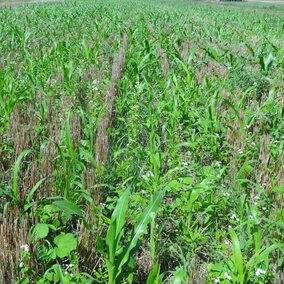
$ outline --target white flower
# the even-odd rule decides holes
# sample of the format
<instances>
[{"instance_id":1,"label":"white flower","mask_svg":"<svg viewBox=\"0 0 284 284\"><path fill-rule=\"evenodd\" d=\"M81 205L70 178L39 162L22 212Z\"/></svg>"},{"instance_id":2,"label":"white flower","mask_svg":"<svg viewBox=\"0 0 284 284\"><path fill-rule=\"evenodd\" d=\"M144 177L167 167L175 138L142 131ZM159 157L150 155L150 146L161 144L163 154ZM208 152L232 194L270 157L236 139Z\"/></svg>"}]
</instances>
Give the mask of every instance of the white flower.
<instances>
[{"instance_id":1,"label":"white flower","mask_svg":"<svg viewBox=\"0 0 284 284\"><path fill-rule=\"evenodd\" d=\"M256 143L254 142L251 143L252 146L256 146Z\"/></svg>"},{"instance_id":2,"label":"white flower","mask_svg":"<svg viewBox=\"0 0 284 284\"><path fill-rule=\"evenodd\" d=\"M25 244L20 247L22 249L26 252L30 251L29 250L29 245L27 244Z\"/></svg>"},{"instance_id":3,"label":"white flower","mask_svg":"<svg viewBox=\"0 0 284 284\"><path fill-rule=\"evenodd\" d=\"M237 152L238 154L242 154L243 152L242 148L241 150L240 148Z\"/></svg>"},{"instance_id":4,"label":"white flower","mask_svg":"<svg viewBox=\"0 0 284 284\"><path fill-rule=\"evenodd\" d=\"M230 196L230 193L222 191L223 195L223 196L228 197Z\"/></svg>"},{"instance_id":5,"label":"white flower","mask_svg":"<svg viewBox=\"0 0 284 284\"><path fill-rule=\"evenodd\" d=\"M266 208L265 206L261 208L265 211L267 210L267 207Z\"/></svg>"},{"instance_id":6,"label":"white flower","mask_svg":"<svg viewBox=\"0 0 284 284\"><path fill-rule=\"evenodd\" d=\"M75 275L72 273L71 272L70 277L73 277Z\"/></svg>"},{"instance_id":7,"label":"white flower","mask_svg":"<svg viewBox=\"0 0 284 284\"><path fill-rule=\"evenodd\" d=\"M147 192L145 190L141 190L141 194L145 194Z\"/></svg>"},{"instance_id":8,"label":"white flower","mask_svg":"<svg viewBox=\"0 0 284 284\"><path fill-rule=\"evenodd\" d=\"M247 133L250 135L253 133L251 131Z\"/></svg>"},{"instance_id":9,"label":"white flower","mask_svg":"<svg viewBox=\"0 0 284 284\"><path fill-rule=\"evenodd\" d=\"M154 175L152 171L148 171L147 174L148 177L154 177Z\"/></svg>"},{"instance_id":10,"label":"white flower","mask_svg":"<svg viewBox=\"0 0 284 284\"><path fill-rule=\"evenodd\" d=\"M104 208L106 205L105 203L101 202L100 201L100 206Z\"/></svg>"},{"instance_id":11,"label":"white flower","mask_svg":"<svg viewBox=\"0 0 284 284\"><path fill-rule=\"evenodd\" d=\"M258 268L259 269L256 269L255 275L258 276L266 274L266 271Z\"/></svg>"},{"instance_id":12,"label":"white flower","mask_svg":"<svg viewBox=\"0 0 284 284\"><path fill-rule=\"evenodd\" d=\"M19 263L19 268L20 268L24 267L24 263L22 262Z\"/></svg>"},{"instance_id":13,"label":"white flower","mask_svg":"<svg viewBox=\"0 0 284 284\"><path fill-rule=\"evenodd\" d=\"M226 240L223 242L227 245L229 245L229 241L227 240Z\"/></svg>"},{"instance_id":14,"label":"white flower","mask_svg":"<svg viewBox=\"0 0 284 284\"><path fill-rule=\"evenodd\" d=\"M232 214L231 219L236 219L237 218L236 214Z\"/></svg>"},{"instance_id":15,"label":"white flower","mask_svg":"<svg viewBox=\"0 0 284 284\"><path fill-rule=\"evenodd\" d=\"M186 162L182 162L183 167L184 166L188 166L188 163Z\"/></svg>"},{"instance_id":16,"label":"white flower","mask_svg":"<svg viewBox=\"0 0 284 284\"><path fill-rule=\"evenodd\" d=\"M222 162L220 161L218 161L214 164L218 167L221 166Z\"/></svg>"},{"instance_id":17,"label":"white flower","mask_svg":"<svg viewBox=\"0 0 284 284\"><path fill-rule=\"evenodd\" d=\"M220 279L221 278L217 277L214 282L216 284L216 283L220 283Z\"/></svg>"},{"instance_id":18,"label":"white flower","mask_svg":"<svg viewBox=\"0 0 284 284\"><path fill-rule=\"evenodd\" d=\"M249 129L251 126L252 125L247 125L246 124L245 129Z\"/></svg>"},{"instance_id":19,"label":"white flower","mask_svg":"<svg viewBox=\"0 0 284 284\"><path fill-rule=\"evenodd\" d=\"M232 280L232 278L226 271L224 274L224 278L228 280Z\"/></svg>"},{"instance_id":20,"label":"white flower","mask_svg":"<svg viewBox=\"0 0 284 284\"><path fill-rule=\"evenodd\" d=\"M209 185L214 184L212 183L214 182L210 181L206 183Z\"/></svg>"}]
</instances>

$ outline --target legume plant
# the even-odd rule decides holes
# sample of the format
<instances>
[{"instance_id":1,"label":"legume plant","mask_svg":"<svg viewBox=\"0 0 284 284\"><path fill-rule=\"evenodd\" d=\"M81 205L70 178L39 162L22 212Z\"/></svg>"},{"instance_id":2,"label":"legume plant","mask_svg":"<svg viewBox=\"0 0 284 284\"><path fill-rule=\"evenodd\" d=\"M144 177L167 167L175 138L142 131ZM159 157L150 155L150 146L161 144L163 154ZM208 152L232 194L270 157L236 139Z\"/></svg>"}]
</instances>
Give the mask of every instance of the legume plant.
<instances>
[{"instance_id":1,"label":"legume plant","mask_svg":"<svg viewBox=\"0 0 284 284\"><path fill-rule=\"evenodd\" d=\"M66 0L65 2L0 8L0 233L0 283L202 283L284 283L283 147L284 39L284 6L242 3L227 4L181 1L120 0L76 1Z\"/></svg>"}]
</instances>

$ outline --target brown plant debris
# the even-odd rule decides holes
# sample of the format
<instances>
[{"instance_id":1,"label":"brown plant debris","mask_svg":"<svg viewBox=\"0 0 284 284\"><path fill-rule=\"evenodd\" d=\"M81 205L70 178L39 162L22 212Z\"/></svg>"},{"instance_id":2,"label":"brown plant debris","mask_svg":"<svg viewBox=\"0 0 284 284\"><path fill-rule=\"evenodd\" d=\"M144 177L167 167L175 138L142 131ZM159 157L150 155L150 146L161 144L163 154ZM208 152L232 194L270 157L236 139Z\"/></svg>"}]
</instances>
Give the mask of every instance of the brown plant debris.
<instances>
[{"instance_id":1,"label":"brown plant debris","mask_svg":"<svg viewBox=\"0 0 284 284\"><path fill-rule=\"evenodd\" d=\"M98 165L107 165L107 159L109 147L109 138L107 132L108 127L111 125L112 115L116 96L118 92L118 88L117 86L118 82L122 76L123 68L125 61L126 50L128 45L128 38L127 34L124 34L119 52L117 56L114 60L112 67L111 82L109 86L106 91L105 102L105 112L103 116L98 125L96 143L95 142L96 154L95 158Z\"/></svg>"}]
</instances>

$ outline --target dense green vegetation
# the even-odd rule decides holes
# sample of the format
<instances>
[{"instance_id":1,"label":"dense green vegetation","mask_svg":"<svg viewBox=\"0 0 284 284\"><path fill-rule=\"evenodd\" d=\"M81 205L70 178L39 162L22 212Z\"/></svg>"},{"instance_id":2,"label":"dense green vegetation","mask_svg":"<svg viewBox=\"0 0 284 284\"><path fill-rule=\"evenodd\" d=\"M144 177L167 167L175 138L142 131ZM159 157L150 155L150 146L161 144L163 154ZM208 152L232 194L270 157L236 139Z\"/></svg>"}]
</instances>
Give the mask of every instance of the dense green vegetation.
<instances>
[{"instance_id":1,"label":"dense green vegetation","mask_svg":"<svg viewBox=\"0 0 284 284\"><path fill-rule=\"evenodd\" d=\"M275 283L283 283L284 279L283 143L284 43L284 8L270 5L201 3L182 1L159 1L103 0L97 1L67 1L63 3L27 6L0 9L0 233L0 283Z\"/></svg>"}]
</instances>

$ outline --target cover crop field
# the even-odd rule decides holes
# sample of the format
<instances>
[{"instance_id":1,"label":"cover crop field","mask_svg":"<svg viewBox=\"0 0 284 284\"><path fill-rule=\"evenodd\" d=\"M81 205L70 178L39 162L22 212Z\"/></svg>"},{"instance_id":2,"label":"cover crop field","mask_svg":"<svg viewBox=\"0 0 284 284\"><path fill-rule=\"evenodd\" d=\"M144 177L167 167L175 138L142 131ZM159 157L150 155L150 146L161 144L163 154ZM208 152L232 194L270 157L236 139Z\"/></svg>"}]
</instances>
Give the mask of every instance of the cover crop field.
<instances>
[{"instance_id":1,"label":"cover crop field","mask_svg":"<svg viewBox=\"0 0 284 284\"><path fill-rule=\"evenodd\" d=\"M203 3L183 1L118 0L78 1L0 8L0 272L0 283L106 283L110 284L131 283L145 284L178 283L284 283L284 180L283 163L284 129L283 125L284 83L284 5Z\"/></svg>"}]
</instances>

